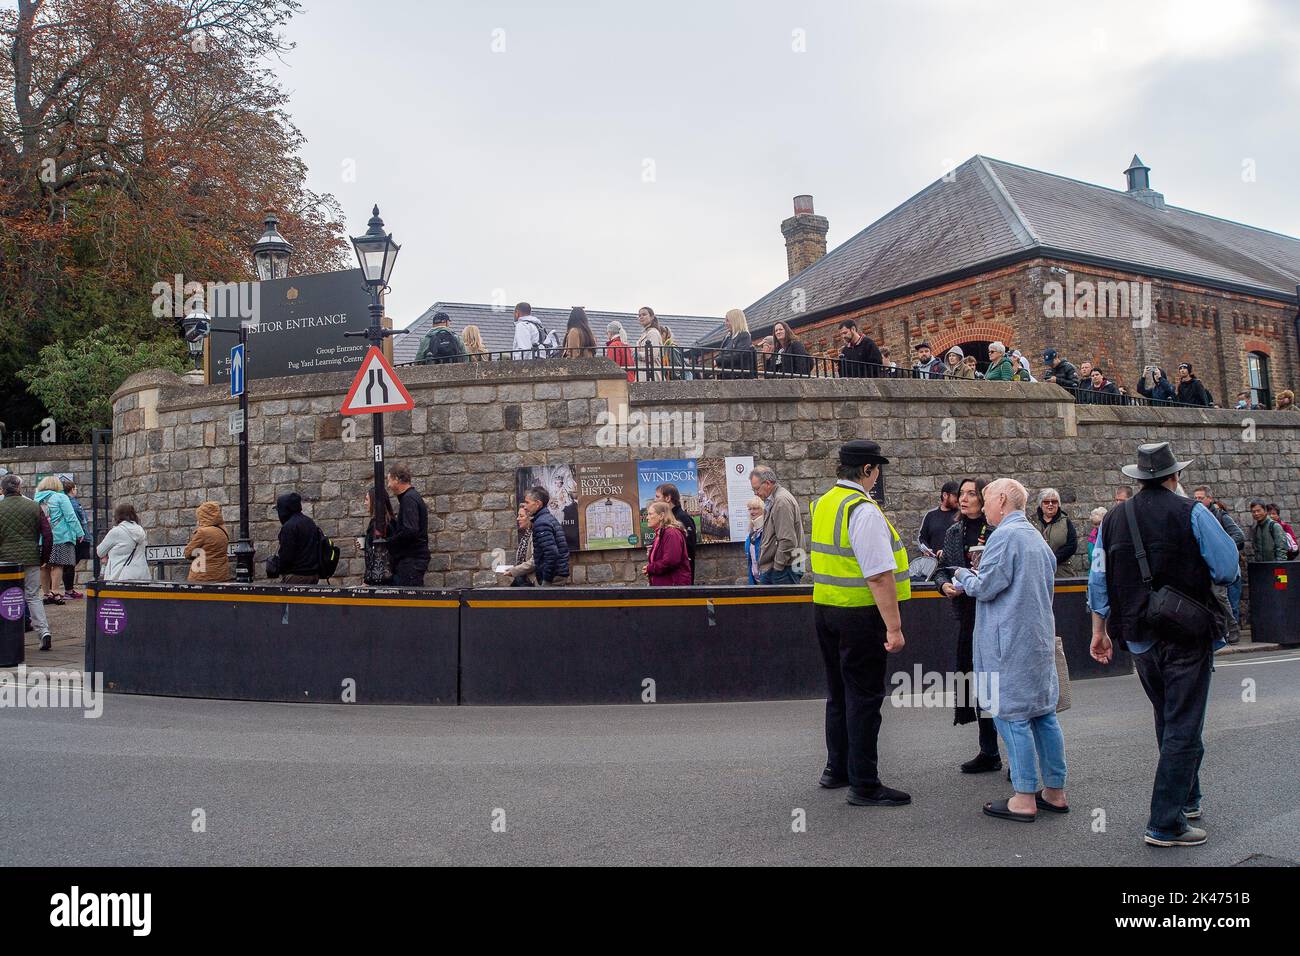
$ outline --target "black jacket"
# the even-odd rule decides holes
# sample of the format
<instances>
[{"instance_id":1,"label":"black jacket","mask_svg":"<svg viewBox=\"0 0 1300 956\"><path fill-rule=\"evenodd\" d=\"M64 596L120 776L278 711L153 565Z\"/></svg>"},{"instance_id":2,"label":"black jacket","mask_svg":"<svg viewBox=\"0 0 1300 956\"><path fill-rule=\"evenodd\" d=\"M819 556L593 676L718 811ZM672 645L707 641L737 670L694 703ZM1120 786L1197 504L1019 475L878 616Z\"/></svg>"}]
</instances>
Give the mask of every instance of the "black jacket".
<instances>
[{"instance_id":1,"label":"black jacket","mask_svg":"<svg viewBox=\"0 0 1300 956\"><path fill-rule=\"evenodd\" d=\"M562 527L548 507L542 507L533 519L533 542L535 573L539 583L548 584L557 578L568 578L570 573L568 545Z\"/></svg>"},{"instance_id":2,"label":"black jacket","mask_svg":"<svg viewBox=\"0 0 1300 956\"><path fill-rule=\"evenodd\" d=\"M1053 376L1052 381L1064 388L1071 389L1079 387L1079 377L1077 368L1071 363L1063 359L1054 367L1049 367L1044 376L1045 381L1047 375Z\"/></svg>"},{"instance_id":3,"label":"black jacket","mask_svg":"<svg viewBox=\"0 0 1300 956\"><path fill-rule=\"evenodd\" d=\"M406 559L428 560L430 553L428 539L428 516L427 507L422 497L414 487L410 487L398 496L398 509L396 518L389 530L388 543L390 558L393 563Z\"/></svg>"},{"instance_id":4,"label":"black jacket","mask_svg":"<svg viewBox=\"0 0 1300 956\"><path fill-rule=\"evenodd\" d=\"M1200 380L1193 375L1188 381L1179 383L1177 387L1177 401L1184 404L1208 407L1213 404L1210 394Z\"/></svg>"},{"instance_id":5,"label":"black jacket","mask_svg":"<svg viewBox=\"0 0 1300 956\"><path fill-rule=\"evenodd\" d=\"M1146 379L1145 373L1138 381L1138 390L1141 395L1154 401L1169 402L1177 400L1176 392L1171 382L1163 376L1149 388L1145 385Z\"/></svg>"},{"instance_id":6,"label":"black jacket","mask_svg":"<svg viewBox=\"0 0 1300 956\"><path fill-rule=\"evenodd\" d=\"M757 354L752 343L752 337L747 330L734 335L729 334L725 337L715 358L715 364L719 371L719 378L752 378L756 376L757 362Z\"/></svg>"},{"instance_id":7,"label":"black jacket","mask_svg":"<svg viewBox=\"0 0 1300 956\"><path fill-rule=\"evenodd\" d=\"M766 368L768 374L806 376L811 373L813 366L813 359L809 355L805 346L800 342L794 342L787 349L775 353L768 358Z\"/></svg>"},{"instance_id":8,"label":"black jacket","mask_svg":"<svg viewBox=\"0 0 1300 956\"><path fill-rule=\"evenodd\" d=\"M883 357L875 342L866 335L856 345L845 346L840 350L839 361L839 377L878 377L882 372L880 366L884 365Z\"/></svg>"},{"instance_id":9,"label":"black jacket","mask_svg":"<svg viewBox=\"0 0 1300 956\"><path fill-rule=\"evenodd\" d=\"M674 517L682 524L685 532L687 553L690 564L691 577L693 583L695 575L695 556L697 540L697 529L694 521L680 505L673 508Z\"/></svg>"},{"instance_id":10,"label":"black jacket","mask_svg":"<svg viewBox=\"0 0 1300 956\"><path fill-rule=\"evenodd\" d=\"M1101 535L1105 548L1106 584L1110 610L1107 620L1108 635L1117 642L1169 639L1174 636L1152 627L1144 617L1152 590L1171 585L1187 596L1210 608L1215 607L1210 570L1202 555L1192 527L1191 514L1197 503L1194 499L1185 499L1163 487L1145 488L1125 504L1112 509L1102 521ZM1125 511L1131 508L1134 512L1152 575L1150 587L1143 583Z\"/></svg>"},{"instance_id":11,"label":"black jacket","mask_svg":"<svg viewBox=\"0 0 1300 956\"><path fill-rule=\"evenodd\" d=\"M320 560L321 531L311 518L302 513L302 504L300 495L294 491L278 496L275 507L282 526L278 537L278 553L267 560L267 577L278 577L284 575L319 576Z\"/></svg>"}]
</instances>

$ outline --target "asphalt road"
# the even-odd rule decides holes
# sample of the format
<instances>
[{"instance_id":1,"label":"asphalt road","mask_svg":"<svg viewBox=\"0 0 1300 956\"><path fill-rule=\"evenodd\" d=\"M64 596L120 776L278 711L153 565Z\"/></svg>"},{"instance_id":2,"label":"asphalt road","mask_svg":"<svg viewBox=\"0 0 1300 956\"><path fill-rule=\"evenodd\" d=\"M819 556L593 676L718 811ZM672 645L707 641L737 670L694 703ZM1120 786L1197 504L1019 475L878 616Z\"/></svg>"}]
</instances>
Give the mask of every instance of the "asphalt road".
<instances>
[{"instance_id":1,"label":"asphalt road","mask_svg":"<svg viewBox=\"0 0 1300 956\"><path fill-rule=\"evenodd\" d=\"M67 710L0 709L0 864L60 865L437 864L554 864L1217 865L1300 860L1300 654L1277 651L1221 660L1212 685L1203 776L1207 846L1164 851L1141 844L1156 753L1149 706L1135 676L1075 683L1073 709L1063 715L1073 813L1024 825L985 818L980 805L1010 791L1003 775L962 776L955 768L976 751L974 727L953 728L949 710L886 709L881 745L884 781L912 792L914 804L904 808L855 808L815 784L824 762L821 702L530 708L432 708L257 703L109 696L98 720ZM796 809L806 816L806 832L791 832ZM202 809L206 832L193 832L194 810ZM1243 701L1246 680L1254 682L1255 701Z\"/></svg>"}]
</instances>

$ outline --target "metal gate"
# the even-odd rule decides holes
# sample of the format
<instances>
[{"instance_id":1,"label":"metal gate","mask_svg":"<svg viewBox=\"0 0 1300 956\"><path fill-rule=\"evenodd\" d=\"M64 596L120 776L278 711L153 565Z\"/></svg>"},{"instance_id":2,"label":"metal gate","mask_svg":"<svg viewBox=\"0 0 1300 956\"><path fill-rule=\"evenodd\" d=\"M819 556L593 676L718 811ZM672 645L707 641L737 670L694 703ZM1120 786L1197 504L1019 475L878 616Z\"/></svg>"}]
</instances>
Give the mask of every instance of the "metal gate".
<instances>
[{"instance_id":1,"label":"metal gate","mask_svg":"<svg viewBox=\"0 0 1300 956\"><path fill-rule=\"evenodd\" d=\"M101 573L100 559L98 553L98 545L111 526L112 509L111 498L111 465L112 429L93 429L91 470L92 478L92 502L91 517L92 541L96 544L92 551L94 579L99 580Z\"/></svg>"}]
</instances>

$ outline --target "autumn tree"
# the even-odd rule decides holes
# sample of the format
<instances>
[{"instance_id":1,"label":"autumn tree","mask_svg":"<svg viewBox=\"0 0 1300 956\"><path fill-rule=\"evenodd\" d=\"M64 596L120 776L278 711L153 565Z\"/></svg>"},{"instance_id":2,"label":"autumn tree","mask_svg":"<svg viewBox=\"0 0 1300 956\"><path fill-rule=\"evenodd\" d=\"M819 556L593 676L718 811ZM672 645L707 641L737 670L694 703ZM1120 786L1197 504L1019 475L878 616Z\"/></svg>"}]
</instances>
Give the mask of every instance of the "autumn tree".
<instances>
[{"instance_id":1,"label":"autumn tree","mask_svg":"<svg viewBox=\"0 0 1300 956\"><path fill-rule=\"evenodd\" d=\"M173 324L151 314L152 287L159 282L254 279L248 248L260 234L265 208L277 209L282 231L295 245L295 270L305 273L341 268L346 261L341 211L334 197L307 189L302 135L286 112L287 97L267 63L292 48L283 31L300 6L299 0L17 0L17 8L0 11L0 34L10 55L0 59L0 409L10 428L27 428L48 410L16 375L48 344L61 341L73 348L102 326L128 341L175 341Z\"/></svg>"}]
</instances>

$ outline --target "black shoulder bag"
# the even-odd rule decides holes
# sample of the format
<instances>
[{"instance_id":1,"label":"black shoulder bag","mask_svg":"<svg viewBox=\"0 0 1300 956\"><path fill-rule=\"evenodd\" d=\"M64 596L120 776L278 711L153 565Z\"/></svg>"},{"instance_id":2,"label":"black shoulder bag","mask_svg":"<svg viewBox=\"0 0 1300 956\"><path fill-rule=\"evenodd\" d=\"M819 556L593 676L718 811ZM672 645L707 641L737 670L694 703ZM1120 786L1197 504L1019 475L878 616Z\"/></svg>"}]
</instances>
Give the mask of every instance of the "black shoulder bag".
<instances>
[{"instance_id":1,"label":"black shoulder bag","mask_svg":"<svg viewBox=\"0 0 1300 956\"><path fill-rule=\"evenodd\" d=\"M1212 642L1217 617L1209 608L1171 586L1165 585L1158 589L1151 588L1152 574L1134 513L1135 499L1131 499L1124 505L1126 517L1143 581L1151 593L1144 619L1146 624L1168 636L1169 640L1181 644L1208 644Z\"/></svg>"}]
</instances>

